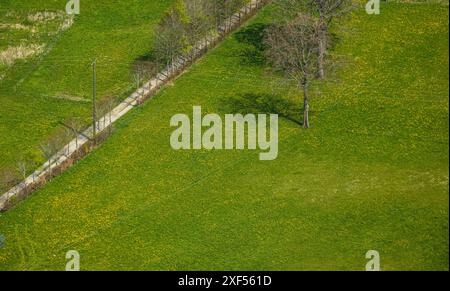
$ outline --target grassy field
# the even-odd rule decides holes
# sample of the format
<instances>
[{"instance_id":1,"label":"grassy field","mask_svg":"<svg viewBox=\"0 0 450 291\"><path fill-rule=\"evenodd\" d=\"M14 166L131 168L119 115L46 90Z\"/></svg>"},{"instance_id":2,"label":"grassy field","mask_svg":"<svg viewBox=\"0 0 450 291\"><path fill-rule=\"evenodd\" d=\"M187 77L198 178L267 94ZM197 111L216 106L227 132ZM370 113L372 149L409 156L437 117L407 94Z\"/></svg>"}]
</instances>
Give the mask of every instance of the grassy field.
<instances>
[{"instance_id":1,"label":"grassy field","mask_svg":"<svg viewBox=\"0 0 450 291\"><path fill-rule=\"evenodd\" d=\"M59 126L59 122L71 117L81 117L88 120L91 106L91 83L92 77L90 65L94 58L98 58L98 98L109 96L123 97L131 89L132 79L131 68L136 59L147 53L151 47L154 26L165 10L172 4L173 0L152 1L136 0L127 1L91 0L81 1L81 11L65 29L60 29L68 18L65 12L66 0L48 1L2 0L0 4L0 53L10 48L22 46L26 48L37 46L42 47L41 51L9 66L0 63L0 149L0 168L13 165L20 157L35 157L39 155L36 149L39 143L47 139Z\"/></svg>"},{"instance_id":2,"label":"grassy field","mask_svg":"<svg viewBox=\"0 0 450 291\"><path fill-rule=\"evenodd\" d=\"M120 121L115 134L98 150L0 218L0 232L5 236L6 244L0 251L0 269L47 269L64 270L66 251L74 249L81 253L81 269L213 270L364 270L367 250L378 250L381 255L381 268L385 270L447 270L449 237L448 134L448 78L448 6L389 3L382 6L382 15L370 16L359 10L337 33L338 42L332 53L340 64L327 82L314 84L312 105L312 129L304 130L287 118L280 121L280 154L276 161L260 162L256 151L173 151L170 146L170 118L177 113L192 114L192 106L201 105L205 113L230 113L237 109L248 112L275 111L299 119L292 108L301 108L301 99L295 89L285 84L249 53L252 48L231 37L153 99ZM262 11L253 23L271 23L273 9L269 6Z\"/></svg>"}]
</instances>

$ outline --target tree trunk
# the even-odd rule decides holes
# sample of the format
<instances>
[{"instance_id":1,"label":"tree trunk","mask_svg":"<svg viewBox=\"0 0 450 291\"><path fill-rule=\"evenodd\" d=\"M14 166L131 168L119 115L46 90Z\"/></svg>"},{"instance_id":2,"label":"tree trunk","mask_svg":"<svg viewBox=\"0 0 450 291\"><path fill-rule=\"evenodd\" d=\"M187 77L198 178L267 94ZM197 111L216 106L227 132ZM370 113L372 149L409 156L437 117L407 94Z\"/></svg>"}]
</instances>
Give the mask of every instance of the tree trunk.
<instances>
[{"instance_id":1,"label":"tree trunk","mask_svg":"<svg viewBox=\"0 0 450 291\"><path fill-rule=\"evenodd\" d=\"M109 135L111 135L112 131L112 109L113 107L111 106L109 110L109 127L108 132L109 130Z\"/></svg>"},{"instance_id":2,"label":"tree trunk","mask_svg":"<svg viewBox=\"0 0 450 291\"><path fill-rule=\"evenodd\" d=\"M320 79L324 79L325 75L325 71L324 67L325 57L327 49L328 44L327 43L327 26L325 22L325 20L321 19L319 25L319 43L318 64L318 76Z\"/></svg>"},{"instance_id":3,"label":"tree trunk","mask_svg":"<svg viewBox=\"0 0 450 291\"><path fill-rule=\"evenodd\" d=\"M309 117L309 104L308 85L308 80L306 79L304 79L302 83L304 95L304 101L303 112L304 116L303 127L306 129L310 128Z\"/></svg>"}]
</instances>

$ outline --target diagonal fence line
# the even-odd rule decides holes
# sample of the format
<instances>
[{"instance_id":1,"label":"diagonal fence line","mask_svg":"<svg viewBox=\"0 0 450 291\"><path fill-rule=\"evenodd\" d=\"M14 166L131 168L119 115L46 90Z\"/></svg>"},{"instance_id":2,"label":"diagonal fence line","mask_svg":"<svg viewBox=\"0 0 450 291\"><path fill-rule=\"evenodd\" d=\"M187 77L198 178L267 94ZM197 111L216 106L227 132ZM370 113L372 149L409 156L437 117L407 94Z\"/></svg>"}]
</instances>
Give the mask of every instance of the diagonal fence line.
<instances>
[{"instance_id":1,"label":"diagonal fence line","mask_svg":"<svg viewBox=\"0 0 450 291\"><path fill-rule=\"evenodd\" d=\"M178 57L164 69L153 78L133 93L112 110L98 120L95 125L95 131L100 135L110 129L113 124L131 110L153 96L165 85L174 78L179 76L192 64L200 57L204 55L208 49L214 47L228 35L252 16L262 7L270 2L270 0L251 0L249 4L245 5L241 9L224 21L222 25L217 29L218 35L210 35L199 41L194 48L193 52L188 55ZM6 211L21 195L25 197L29 195L37 189L46 184L47 180L53 177L56 170L61 172L73 164L81 152L87 155L93 147L91 143L95 138L93 125L81 133L59 151L32 174L0 197L0 211Z\"/></svg>"},{"instance_id":2,"label":"diagonal fence line","mask_svg":"<svg viewBox=\"0 0 450 291\"><path fill-rule=\"evenodd\" d=\"M209 179L221 174L236 167L240 164L252 160L251 156L245 156L242 158L234 159L226 163L214 170L193 180L174 189L170 194L165 197L167 199L171 199L180 194L203 183ZM115 226L115 224L125 221L128 218L123 215L118 217L114 223L108 226L100 228L94 231L92 231L87 235L79 240L70 242L63 245L53 252L54 256L58 253L64 252L70 249L78 249L83 243L96 237L104 234ZM139 229L135 228L131 229L131 230L121 233L118 238L124 238L133 234ZM36 265L32 265L32 269L51 269L51 265L46 263ZM148 208L148 205L142 205L134 209L134 212L140 212L143 210ZM287 151L287 153L294 153L300 150L291 147ZM290 140L291 136L289 134L286 140ZM293 132L298 130L289 130Z\"/></svg>"}]
</instances>

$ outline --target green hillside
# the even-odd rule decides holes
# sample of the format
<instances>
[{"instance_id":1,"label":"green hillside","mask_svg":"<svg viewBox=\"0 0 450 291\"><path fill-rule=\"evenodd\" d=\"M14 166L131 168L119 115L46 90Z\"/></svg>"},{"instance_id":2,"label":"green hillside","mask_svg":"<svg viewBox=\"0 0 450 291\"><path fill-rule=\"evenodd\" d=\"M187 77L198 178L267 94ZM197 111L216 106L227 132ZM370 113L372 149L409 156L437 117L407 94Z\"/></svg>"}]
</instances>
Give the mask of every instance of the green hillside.
<instances>
[{"instance_id":1,"label":"green hillside","mask_svg":"<svg viewBox=\"0 0 450 291\"><path fill-rule=\"evenodd\" d=\"M334 30L338 42L331 54L338 64L327 81L314 84L311 103L311 130L305 130L292 120L298 120L297 108L301 108L301 95L256 58L250 47L232 36L154 98L119 122L113 136L92 154L0 218L0 231L5 237L6 244L0 251L0 269L15 270L65 269L67 250L80 251L82 270L312 270L365 270L367 250L380 251L382 270L448 270L449 160L449 113L448 6L439 4L389 4L382 5L382 14L369 16L361 9ZM177 113L191 114L194 105L201 105L205 113L278 112L287 117L280 120L280 147L278 160L262 162L258 160L258 151L175 151L170 148L170 118ZM273 19L273 6L267 6L252 23L270 23ZM51 88L64 88L65 79L61 78ZM45 79L45 67L39 70Z\"/></svg>"},{"instance_id":2,"label":"green hillside","mask_svg":"<svg viewBox=\"0 0 450 291\"><path fill-rule=\"evenodd\" d=\"M10 66L0 64L0 143L0 168L14 166L16 160L23 157L36 159L39 154L36 147L60 127L60 122L72 117L80 117L88 121L91 107L92 77L91 63L95 57L98 63L97 76L98 99L113 96L123 98L133 87L132 67L136 60L148 53L151 48L153 36L153 28L163 14L174 1L170 0L149 1L137 0L121 1L99 0L81 0L80 13L65 30L59 29L67 18L65 11L67 0L48 1L2 0L0 4L0 53L8 48L42 46L42 52L31 55L25 59L20 59Z\"/></svg>"}]
</instances>

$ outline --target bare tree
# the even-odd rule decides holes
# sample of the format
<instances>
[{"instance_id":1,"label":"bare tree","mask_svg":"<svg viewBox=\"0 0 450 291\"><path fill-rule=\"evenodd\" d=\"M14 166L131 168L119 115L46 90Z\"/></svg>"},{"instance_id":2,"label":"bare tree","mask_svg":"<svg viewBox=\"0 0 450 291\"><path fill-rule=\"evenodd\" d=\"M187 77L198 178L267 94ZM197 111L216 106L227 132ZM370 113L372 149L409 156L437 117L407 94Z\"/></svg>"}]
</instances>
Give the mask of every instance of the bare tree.
<instances>
[{"instance_id":1,"label":"bare tree","mask_svg":"<svg viewBox=\"0 0 450 291\"><path fill-rule=\"evenodd\" d=\"M153 48L153 54L158 62L167 64L170 71L174 71L174 60L178 57L188 56L191 61L196 54L199 42L204 39L206 40L208 36L221 27L226 23L225 31L230 31L231 21L223 22L250 1L248 0L177 0L174 5L161 20L156 30L156 36Z\"/></svg>"},{"instance_id":2,"label":"bare tree","mask_svg":"<svg viewBox=\"0 0 450 291\"><path fill-rule=\"evenodd\" d=\"M323 79L325 77L325 73L324 66L325 58L329 45L329 27L332 22L334 18L342 16L350 12L354 6L352 0L310 0L310 10L313 15L317 15L319 22L319 35L318 39L319 43L319 48L318 63L319 69L318 76Z\"/></svg>"},{"instance_id":3,"label":"bare tree","mask_svg":"<svg viewBox=\"0 0 450 291\"><path fill-rule=\"evenodd\" d=\"M228 26L224 29L229 32L232 23L229 21L223 22L250 1L248 0L183 0L186 8L186 13L189 18L189 22L186 25L185 29L188 40L188 43L192 50L193 55L195 55L197 48L196 46L200 40L205 39L210 34L215 31L225 23Z\"/></svg>"},{"instance_id":4,"label":"bare tree","mask_svg":"<svg viewBox=\"0 0 450 291\"><path fill-rule=\"evenodd\" d=\"M54 154L52 150L52 148L48 141L44 143L41 143L39 146L39 150L40 150L43 157L47 162L47 166L44 171L48 171L50 169L53 162L52 163L52 158ZM52 174L51 172L50 174Z\"/></svg>"},{"instance_id":5,"label":"bare tree","mask_svg":"<svg viewBox=\"0 0 450 291\"><path fill-rule=\"evenodd\" d=\"M29 169L32 167L32 162L29 160L22 158L23 159L19 159L16 163L16 168L17 172L22 180L22 185L23 191L28 191L26 181ZM35 181L35 176L33 172L32 179L33 184Z\"/></svg>"},{"instance_id":6,"label":"bare tree","mask_svg":"<svg viewBox=\"0 0 450 291\"><path fill-rule=\"evenodd\" d=\"M112 96L106 99L108 110L108 117L109 121L108 134L111 135L113 127L112 116L113 112L112 112L116 103L116 97Z\"/></svg>"},{"instance_id":7,"label":"bare tree","mask_svg":"<svg viewBox=\"0 0 450 291\"><path fill-rule=\"evenodd\" d=\"M140 87L141 87L142 77L142 72L140 71L135 71L132 77L134 85L135 83L137 95L136 102L138 106L141 104L142 97L139 91ZM102 108L105 109L105 103L104 103L100 105L104 107Z\"/></svg>"},{"instance_id":8,"label":"bare tree","mask_svg":"<svg viewBox=\"0 0 450 291\"><path fill-rule=\"evenodd\" d=\"M25 180L27 178L28 170L30 166L30 162L28 160L24 159L19 159L16 163L16 169L21 178Z\"/></svg>"},{"instance_id":9,"label":"bare tree","mask_svg":"<svg viewBox=\"0 0 450 291\"><path fill-rule=\"evenodd\" d=\"M80 119L75 117L71 118L65 124L68 131L69 134L70 132L71 137L75 139L75 147L78 148L78 139L81 131L83 127L83 125Z\"/></svg>"},{"instance_id":10,"label":"bare tree","mask_svg":"<svg viewBox=\"0 0 450 291\"><path fill-rule=\"evenodd\" d=\"M352 11L355 6L353 0L278 0L277 2L284 19L291 19L292 17L296 17L300 14L307 13L317 18L319 27L318 41L319 52L318 50L318 77L322 79L325 77L325 64L327 52L330 46L330 36L329 29L335 18L337 18L345 15Z\"/></svg>"},{"instance_id":11,"label":"bare tree","mask_svg":"<svg viewBox=\"0 0 450 291\"><path fill-rule=\"evenodd\" d=\"M73 131L70 129L65 127L61 132L61 139L62 143L65 143L61 146L65 146L64 150L64 154L68 159L70 155L70 143L72 140L74 136ZM67 146L64 145L68 144L67 145Z\"/></svg>"},{"instance_id":12,"label":"bare tree","mask_svg":"<svg viewBox=\"0 0 450 291\"><path fill-rule=\"evenodd\" d=\"M58 165L58 157L55 157L55 156L61 148L64 143L64 140L62 136L62 132L58 131L52 136L48 139L48 141L39 145L39 150L41 151L42 155L48 162L47 169L44 170L49 171L55 162L57 167ZM50 175L53 175L53 171L50 171Z\"/></svg>"},{"instance_id":13,"label":"bare tree","mask_svg":"<svg viewBox=\"0 0 450 291\"><path fill-rule=\"evenodd\" d=\"M185 28L186 24L190 21L186 13L186 8L182 0L178 0L175 6L164 15L156 29L156 36L153 49L155 58L161 63L165 63L169 65L170 70L172 71L175 58L183 54L185 51L188 44Z\"/></svg>"},{"instance_id":14,"label":"bare tree","mask_svg":"<svg viewBox=\"0 0 450 291\"><path fill-rule=\"evenodd\" d=\"M112 117L112 111L116 102L116 98L112 96L110 96L102 99L99 105L99 110L103 119L103 124L102 129L104 132L107 128L109 129L109 133L111 133ZM141 100L138 96L138 101Z\"/></svg>"},{"instance_id":15,"label":"bare tree","mask_svg":"<svg viewBox=\"0 0 450 291\"><path fill-rule=\"evenodd\" d=\"M189 46L192 48L191 59L196 55L197 51L197 47L201 40L206 38L209 35L215 30L214 21L214 17L211 13L211 0L184 0L187 15L189 16L189 22L187 23L185 28ZM204 45L207 47L207 44Z\"/></svg>"},{"instance_id":16,"label":"bare tree","mask_svg":"<svg viewBox=\"0 0 450 291\"><path fill-rule=\"evenodd\" d=\"M162 67L158 64L157 60L153 60L147 59L144 58L137 61L133 64L132 72L132 76L133 82L135 82L134 77L135 75L139 75L141 80L148 80L156 76L159 72L161 68ZM110 97L106 98L110 100Z\"/></svg>"},{"instance_id":17,"label":"bare tree","mask_svg":"<svg viewBox=\"0 0 450 291\"><path fill-rule=\"evenodd\" d=\"M11 188L15 186L19 182L19 178L14 170L10 168L5 168L0 170L0 189L3 193L3 191L7 191Z\"/></svg>"},{"instance_id":18,"label":"bare tree","mask_svg":"<svg viewBox=\"0 0 450 291\"><path fill-rule=\"evenodd\" d=\"M210 14L215 20L216 24L216 28L223 26L225 20L231 16L240 9L250 2L249 0L209 0ZM225 29L227 30L231 29L228 26L231 23L227 22L227 26Z\"/></svg>"},{"instance_id":19,"label":"bare tree","mask_svg":"<svg viewBox=\"0 0 450 291\"><path fill-rule=\"evenodd\" d=\"M276 69L285 73L288 77L296 80L299 85L299 88L303 88L304 101L303 108L304 119L303 124L304 128L310 128L309 115L309 96L308 87L311 80L314 79L318 71L318 52L319 48L318 43L319 26L316 20L309 16L305 15L299 15L294 20L287 24L281 25L276 25L268 29L265 41L267 48L266 53L268 59Z\"/></svg>"}]
</instances>

